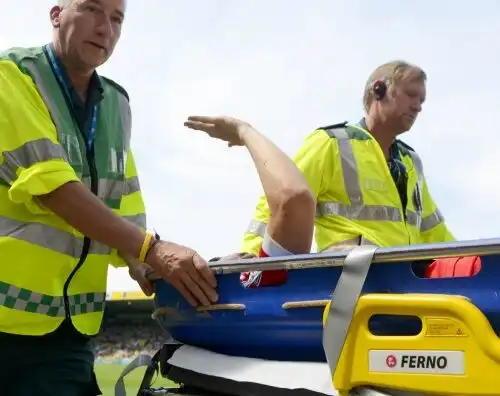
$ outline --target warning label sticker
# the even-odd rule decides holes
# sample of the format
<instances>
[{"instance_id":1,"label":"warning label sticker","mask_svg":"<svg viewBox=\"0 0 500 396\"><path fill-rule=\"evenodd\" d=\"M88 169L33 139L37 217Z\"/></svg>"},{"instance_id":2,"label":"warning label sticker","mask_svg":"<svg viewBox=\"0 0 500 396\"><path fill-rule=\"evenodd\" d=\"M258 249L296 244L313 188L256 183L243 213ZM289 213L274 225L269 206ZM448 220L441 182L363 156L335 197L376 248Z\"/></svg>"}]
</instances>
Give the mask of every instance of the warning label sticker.
<instances>
[{"instance_id":1,"label":"warning label sticker","mask_svg":"<svg viewBox=\"0 0 500 396\"><path fill-rule=\"evenodd\" d=\"M431 336L462 337L467 336L465 329L461 324L455 321L450 319L440 318L427 318L425 321L425 325L426 329L425 334L427 336Z\"/></svg>"},{"instance_id":2,"label":"warning label sticker","mask_svg":"<svg viewBox=\"0 0 500 396\"><path fill-rule=\"evenodd\" d=\"M461 375L465 374L465 356L463 351L433 351L411 350L369 350L369 368L370 372L418 373L456 375Z\"/></svg>"}]
</instances>

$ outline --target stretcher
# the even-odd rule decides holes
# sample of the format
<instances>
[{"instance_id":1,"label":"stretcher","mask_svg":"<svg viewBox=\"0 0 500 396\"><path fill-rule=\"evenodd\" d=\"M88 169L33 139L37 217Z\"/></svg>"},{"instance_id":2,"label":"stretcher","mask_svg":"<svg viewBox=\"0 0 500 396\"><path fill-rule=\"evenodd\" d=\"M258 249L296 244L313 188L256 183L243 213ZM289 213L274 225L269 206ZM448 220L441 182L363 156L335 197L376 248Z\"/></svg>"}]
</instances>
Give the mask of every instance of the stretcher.
<instances>
[{"instance_id":1,"label":"stretcher","mask_svg":"<svg viewBox=\"0 0 500 396\"><path fill-rule=\"evenodd\" d=\"M208 307L194 309L166 282L155 278L156 288L154 318L171 339L154 357L141 355L125 369L115 387L116 396L125 395L123 377L140 364L148 367L138 395L249 396L257 395L308 396L337 395L341 396L480 395L500 395L500 339L500 238L389 248L360 245L351 251L210 263L218 278L219 303ZM458 256L481 256L481 270L473 277L428 279L419 276L419 266L434 259ZM244 288L239 281L239 273L250 270L289 270L287 283L278 287ZM156 372L180 385L169 389L152 387L151 380Z\"/></svg>"}]
</instances>

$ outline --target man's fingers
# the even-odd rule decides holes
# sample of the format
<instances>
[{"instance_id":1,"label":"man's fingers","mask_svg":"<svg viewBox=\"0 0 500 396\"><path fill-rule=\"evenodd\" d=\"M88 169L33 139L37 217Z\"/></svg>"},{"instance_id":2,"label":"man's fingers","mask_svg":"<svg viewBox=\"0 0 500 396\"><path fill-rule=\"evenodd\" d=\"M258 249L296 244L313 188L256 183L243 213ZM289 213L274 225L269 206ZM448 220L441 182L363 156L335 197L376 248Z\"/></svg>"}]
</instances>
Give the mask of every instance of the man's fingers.
<instances>
[{"instance_id":1,"label":"man's fingers","mask_svg":"<svg viewBox=\"0 0 500 396\"><path fill-rule=\"evenodd\" d=\"M147 277L149 272L153 272L153 270L148 266L142 263L138 265L136 263L132 264L129 264L129 276L133 279L138 283L142 290L147 296L151 296L154 292L154 288L152 283Z\"/></svg>"},{"instance_id":2,"label":"man's fingers","mask_svg":"<svg viewBox=\"0 0 500 396\"><path fill-rule=\"evenodd\" d=\"M214 303L218 301L218 295L216 291L214 286L212 286L206 281L199 270L194 266L188 266L187 269L187 273L191 278L197 285L201 289L205 296L207 296L211 303Z\"/></svg>"},{"instance_id":3,"label":"man's fingers","mask_svg":"<svg viewBox=\"0 0 500 396\"><path fill-rule=\"evenodd\" d=\"M193 295L188 289L180 278L176 278L175 280L170 281L171 285L175 287L188 302L191 306L196 307L200 304L198 302L196 299Z\"/></svg>"},{"instance_id":4,"label":"man's fingers","mask_svg":"<svg viewBox=\"0 0 500 396\"><path fill-rule=\"evenodd\" d=\"M186 287L189 291L202 305L207 306L211 304L208 297L201 288L187 272L184 272L181 276L181 280Z\"/></svg>"},{"instance_id":5,"label":"man's fingers","mask_svg":"<svg viewBox=\"0 0 500 396\"><path fill-rule=\"evenodd\" d=\"M142 279L138 281L138 282L142 290L147 296L151 296L153 293L153 287L150 281L149 281L145 279Z\"/></svg>"},{"instance_id":6,"label":"man's fingers","mask_svg":"<svg viewBox=\"0 0 500 396\"><path fill-rule=\"evenodd\" d=\"M207 123L194 121L185 121L184 124L186 127L194 130L198 130L206 132L210 134L211 132L212 134L215 129L215 125L211 123Z\"/></svg>"},{"instance_id":7,"label":"man's fingers","mask_svg":"<svg viewBox=\"0 0 500 396\"><path fill-rule=\"evenodd\" d=\"M146 268L144 272L144 277L149 281L152 283L150 280L150 278L152 278L156 274L154 269L149 266L146 266Z\"/></svg>"},{"instance_id":8,"label":"man's fingers","mask_svg":"<svg viewBox=\"0 0 500 396\"><path fill-rule=\"evenodd\" d=\"M143 272L140 275L137 280L140 286L143 291L147 296L151 296L153 294L154 290L153 283L147 278L149 268L144 268Z\"/></svg>"},{"instance_id":9,"label":"man's fingers","mask_svg":"<svg viewBox=\"0 0 500 396\"><path fill-rule=\"evenodd\" d=\"M217 281L214 274L210 269L207 262L200 256L196 253L195 253L193 257L193 265L207 283L214 288L217 286Z\"/></svg>"},{"instance_id":10,"label":"man's fingers","mask_svg":"<svg viewBox=\"0 0 500 396\"><path fill-rule=\"evenodd\" d=\"M190 116L186 119L189 121L204 123L212 124L216 124L220 118L220 117L205 116L201 116L193 115L194 116Z\"/></svg>"}]
</instances>

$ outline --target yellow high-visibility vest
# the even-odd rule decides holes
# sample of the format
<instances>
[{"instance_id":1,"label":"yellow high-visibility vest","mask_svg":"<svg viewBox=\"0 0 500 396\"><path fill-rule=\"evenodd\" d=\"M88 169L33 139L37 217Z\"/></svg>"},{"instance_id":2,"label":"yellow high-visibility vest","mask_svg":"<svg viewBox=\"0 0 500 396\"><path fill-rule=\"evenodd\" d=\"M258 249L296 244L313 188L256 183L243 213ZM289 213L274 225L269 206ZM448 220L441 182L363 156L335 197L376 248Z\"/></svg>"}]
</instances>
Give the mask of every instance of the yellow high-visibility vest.
<instances>
[{"instance_id":1,"label":"yellow high-visibility vest","mask_svg":"<svg viewBox=\"0 0 500 396\"><path fill-rule=\"evenodd\" d=\"M344 123L315 130L306 140L294 158L294 162L303 173L317 201L317 214L315 222L315 239L318 251L322 251L342 246L368 243L384 247L451 241L455 239L448 229L440 212L431 196L424 176L422 162L414 150L399 140L395 142L401 155L401 160L406 168L408 202L405 210L383 153L378 143L368 131L356 125ZM254 254L258 253L269 217L269 207L263 194L259 200L256 211L243 239L240 251Z\"/></svg>"},{"instance_id":2,"label":"yellow high-visibility vest","mask_svg":"<svg viewBox=\"0 0 500 396\"><path fill-rule=\"evenodd\" d=\"M43 48L24 49L18 48L0 54L0 128L2 135L0 142L0 264L0 332L24 335L41 335L52 332L67 318L71 318L76 329L86 335L95 335L100 327L105 303L108 265L127 266L114 249L87 238L41 204L35 196L46 194L69 182L80 182L89 188L112 210L142 228L146 227L145 210L130 145L131 124L128 97L123 89L110 80L100 77L104 98L99 104L95 143L95 162L90 163L86 155L86 145L51 68L47 55Z\"/></svg>"}]
</instances>

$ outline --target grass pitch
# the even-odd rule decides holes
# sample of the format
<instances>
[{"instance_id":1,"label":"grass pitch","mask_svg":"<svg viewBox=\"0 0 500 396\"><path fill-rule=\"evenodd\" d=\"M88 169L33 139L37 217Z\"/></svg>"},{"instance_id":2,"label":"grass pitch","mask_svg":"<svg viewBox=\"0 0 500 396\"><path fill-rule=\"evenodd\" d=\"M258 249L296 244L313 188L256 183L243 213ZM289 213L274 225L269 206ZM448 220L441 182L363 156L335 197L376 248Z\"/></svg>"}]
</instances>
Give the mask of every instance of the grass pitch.
<instances>
[{"instance_id":1,"label":"grass pitch","mask_svg":"<svg viewBox=\"0 0 500 396\"><path fill-rule=\"evenodd\" d=\"M96 374L100 388L104 396L114 396L114 386L116 382L126 365L116 364L98 363L95 367ZM127 396L136 396L139 387L145 371L145 367L141 367L129 374L125 379L125 385L127 392ZM159 375L157 375L156 379L153 380L153 387L158 387L175 386L173 383L164 379Z\"/></svg>"}]
</instances>

